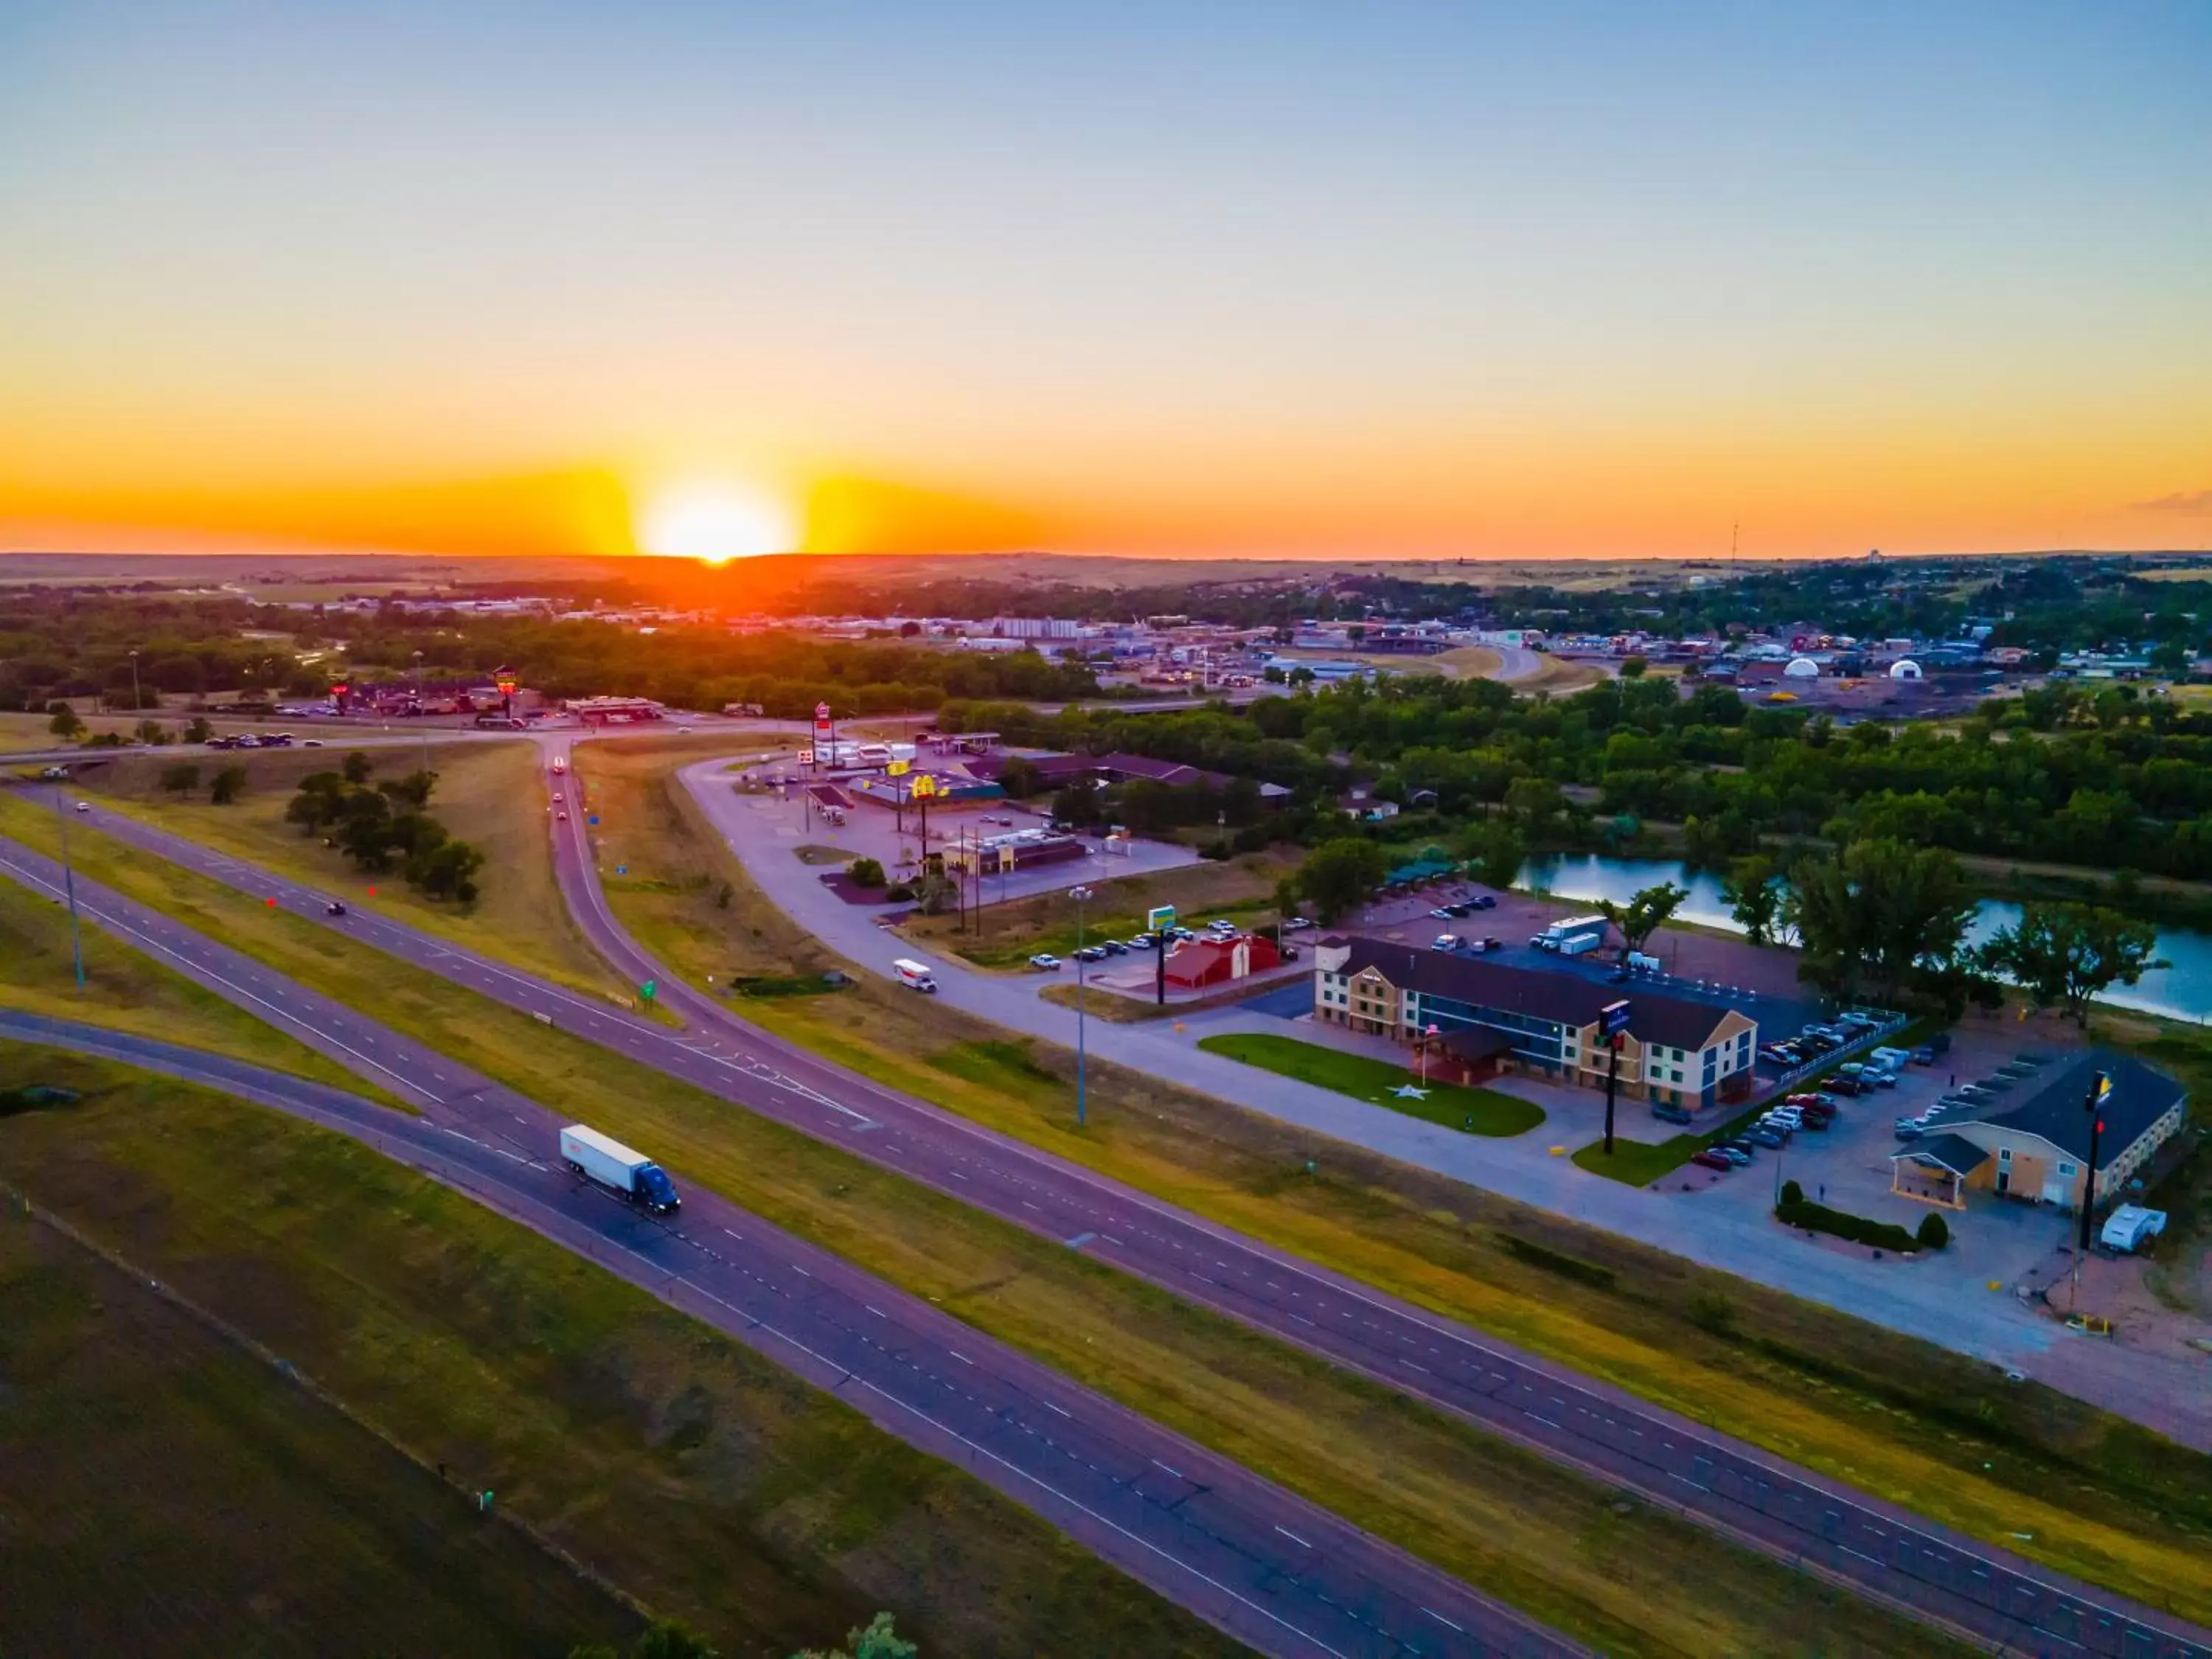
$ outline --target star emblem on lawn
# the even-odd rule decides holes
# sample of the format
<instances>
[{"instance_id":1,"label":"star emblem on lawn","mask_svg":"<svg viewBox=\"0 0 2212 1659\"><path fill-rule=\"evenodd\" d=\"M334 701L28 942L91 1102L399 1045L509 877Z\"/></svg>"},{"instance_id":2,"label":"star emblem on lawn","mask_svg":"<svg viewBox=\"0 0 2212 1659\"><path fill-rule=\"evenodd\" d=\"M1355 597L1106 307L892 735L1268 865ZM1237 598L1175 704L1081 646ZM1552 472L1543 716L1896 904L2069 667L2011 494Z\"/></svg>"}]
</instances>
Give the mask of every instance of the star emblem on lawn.
<instances>
[{"instance_id":1,"label":"star emblem on lawn","mask_svg":"<svg viewBox=\"0 0 2212 1659\"><path fill-rule=\"evenodd\" d=\"M1426 1098L1430 1091L1425 1089L1409 1085L1399 1086L1392 1091L1396 1097L1403 1099L1423 1100Z\"/></svg>"}]
</instances>

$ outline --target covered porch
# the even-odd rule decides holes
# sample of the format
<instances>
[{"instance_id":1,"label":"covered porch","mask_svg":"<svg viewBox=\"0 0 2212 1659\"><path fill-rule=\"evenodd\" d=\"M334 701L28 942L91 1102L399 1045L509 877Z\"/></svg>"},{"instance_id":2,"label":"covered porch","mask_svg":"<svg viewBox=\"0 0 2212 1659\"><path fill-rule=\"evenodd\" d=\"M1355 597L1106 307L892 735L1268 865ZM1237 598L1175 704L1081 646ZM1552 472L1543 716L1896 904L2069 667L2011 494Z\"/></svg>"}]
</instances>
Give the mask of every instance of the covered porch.
<instances>
[{"instance_id":1,"label":"covered porch","mask_svg":"<svg viewBox=\"0 0 2212 1659\"><path fill-rule=\"evenodd\" d=\"M1988 1152L1956 1134L1939 1134L1891 1154L1893 1170L1892 1193L1899 1196L1954 1210L1966 1209L1963 1190L1968 1178L1990 1158Z\"/></svg>"}]
</instances>

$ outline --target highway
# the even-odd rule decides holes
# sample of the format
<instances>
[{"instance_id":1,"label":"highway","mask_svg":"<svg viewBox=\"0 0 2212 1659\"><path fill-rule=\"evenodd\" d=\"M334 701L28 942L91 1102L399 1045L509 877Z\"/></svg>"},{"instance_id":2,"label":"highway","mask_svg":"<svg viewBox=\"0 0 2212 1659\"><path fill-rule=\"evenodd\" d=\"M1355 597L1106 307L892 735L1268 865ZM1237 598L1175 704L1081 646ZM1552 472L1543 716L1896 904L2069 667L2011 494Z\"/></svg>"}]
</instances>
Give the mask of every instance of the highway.
<instances>
[{"instance_id":1,"label":"highway","mask_svg":"<svg viewBox=\"0 0 2212 1659\"><path fill-rule=\"evenodd\" d=\"M0 1037L49 1042L167 1073L290 1113L362 1140L586 1256L835 1395L899 1438L964 1468L1139 1580L1261 1653L1287 1659L1412 1659L1412 1656L1567 1656L1584 1651L1514 1610L833 1255L781 1231L672 1170L684 1206L671 1222L646 1217L564 1170L556 1151L562 1119L524 1097L80 876L76 887L85 918L420 1107L419 1117L244 1061L40 1016L0 1010ZM0 873L52 896L61 872L47 860L0 842Z\"/></svg>"},{"instance_id":2,"label":"highway","mask_svg":"<svg viewBox=\"0 0 2212 1659\"><path fill-rule=\"evenodd\" d=\"M653 963L615 923L597 884L580 817L554 826L557 877L578 920L595 945L624 973L659 981L661 1001L695 1024L679 1034L362 911L330 922L312 890L95 806L92 822L119 839L344 930L358 939L796 1127L1448 1411L1693 1518L1738 1540L1997 1650L2057 1655L2212 1656L2212 1635L1948 1530L1675 1415L850 1073L755 1029Z\"/></svg>"}]
</instances>

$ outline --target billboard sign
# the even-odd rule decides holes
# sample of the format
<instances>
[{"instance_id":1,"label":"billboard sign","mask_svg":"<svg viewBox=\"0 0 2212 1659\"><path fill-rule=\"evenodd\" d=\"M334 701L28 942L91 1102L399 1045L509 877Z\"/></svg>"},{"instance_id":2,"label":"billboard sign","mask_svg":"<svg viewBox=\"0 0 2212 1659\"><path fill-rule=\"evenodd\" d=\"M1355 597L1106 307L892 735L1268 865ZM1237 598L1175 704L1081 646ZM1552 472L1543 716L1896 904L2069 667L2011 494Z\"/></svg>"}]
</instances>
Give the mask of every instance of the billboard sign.
<instances>
[{"instance_id":1,"label":"billboard sign","mask_svg":"<svg viewBox=\"0 0 2212 1659\"><path fill-rule=\"evenodd\" d=\"M1177 913L1174 905L1153 907L1147 912L1147 931L1159 933L1175 925Z\"/></svg>"},{"instance_id":2,"label":"billboard sign","mask_svg":"<svg viewBox=\"0 0 2212 1659\"><path fill-rule=\"evenodd\" d=\"M1624 999L1607 1005L1600 1010L1601 1036L1610 1038L1626 1030L1631 1024L1631 1004Z\"/></svg>"}]
</instances>

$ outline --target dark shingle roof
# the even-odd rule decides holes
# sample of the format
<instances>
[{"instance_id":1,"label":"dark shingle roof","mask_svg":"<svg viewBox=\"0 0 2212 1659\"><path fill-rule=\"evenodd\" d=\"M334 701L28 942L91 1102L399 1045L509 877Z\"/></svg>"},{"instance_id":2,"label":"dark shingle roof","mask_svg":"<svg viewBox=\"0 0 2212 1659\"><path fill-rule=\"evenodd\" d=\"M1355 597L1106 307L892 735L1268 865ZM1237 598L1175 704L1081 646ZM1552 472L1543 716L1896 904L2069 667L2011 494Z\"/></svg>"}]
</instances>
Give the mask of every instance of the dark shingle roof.
<instances>
[{"instance_id":1,"label":"dark shingle roof","mask_svg":"<svg viewBox=\"0 0 2212 1659\"><path fill-rule=\"evenodd\" d=\"M2083 1107L2093 1073L2101 1069L2110 1074L2114 1086L2101 1111L2105 1127L2099 1141L2099 1169L2107 1168L2183 1097L2185 1091L2176 1079L2132 1057L2109 1050L2091 1050L2051 1060L2007 1083L2001 1075L1992 1082L2000 1087L1994 1098L1965 1109L1952 1108L1937 1126L1974 1121L2037 1135L2085 1162L2088 1155L2089 1115Z\"/></svg>"},{"instance_id":2,"label":"dark shingle roof","mask_svg":"<svg viewBox=\"0 0 2212 1659\"><path fill-rule=\"evenodd\" d=\"M1989 1159L1990 1152L1956 1134L1940 1134L1908 1146L1892 1154L1892 1162L1905 1159L1933 1164L1964 1178Z\"/></svg>"},{"instance_id":3,"label":"dark shingle roof","mask_svg":"<svg viewBox=\"0 0 2212 1659\"><path fill-rule=\"evenodd\" d=\"M1413 990L1579 1027L1593 1023L1603 1007L1625 997L1632 1005L1632 1031L1639 1040L1694 1051L1705 1046L1729 1011L1720 1006L1589 980L1575 975L1511 965L1482 957L1407 946L1354 936L1343 941L1351 951L1341 972L1349 976L1373 967L1401 990Z\"/></svg>"}]
</instances>

